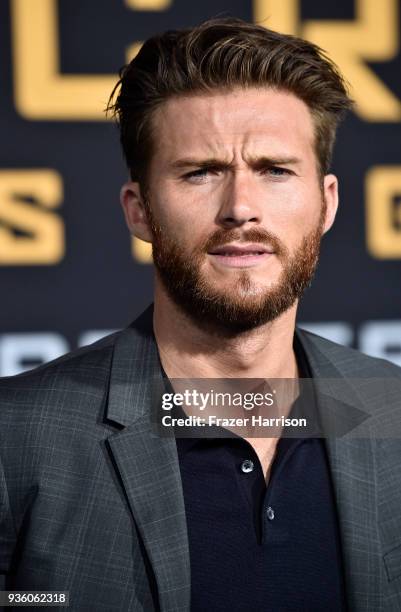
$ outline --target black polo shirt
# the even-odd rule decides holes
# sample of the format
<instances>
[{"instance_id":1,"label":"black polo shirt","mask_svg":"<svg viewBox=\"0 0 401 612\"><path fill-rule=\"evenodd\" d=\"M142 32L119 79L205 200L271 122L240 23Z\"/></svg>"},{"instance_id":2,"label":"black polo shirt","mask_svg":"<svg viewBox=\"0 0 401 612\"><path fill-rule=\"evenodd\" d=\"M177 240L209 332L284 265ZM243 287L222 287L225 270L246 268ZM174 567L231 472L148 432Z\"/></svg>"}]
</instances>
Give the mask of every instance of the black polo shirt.
<instances>
[{"instance_id":1,"label":"black polo shirt","mask_svg":"<svg viewBox=\"0 0 401 612\"><path fill-rule=\"evenodd\" d=\"M324 441L318 438L280 438L272 465L267 487L258 455L246 440L238 436L226 438L176 438L185 503L191 564L191 612L219 611L240 612L340 612L346 610L340 539L331 478ZM310 369L300 343L295 339L294 346L300 371L304 377L310 377Z\"/></svg>"}]
</instances>

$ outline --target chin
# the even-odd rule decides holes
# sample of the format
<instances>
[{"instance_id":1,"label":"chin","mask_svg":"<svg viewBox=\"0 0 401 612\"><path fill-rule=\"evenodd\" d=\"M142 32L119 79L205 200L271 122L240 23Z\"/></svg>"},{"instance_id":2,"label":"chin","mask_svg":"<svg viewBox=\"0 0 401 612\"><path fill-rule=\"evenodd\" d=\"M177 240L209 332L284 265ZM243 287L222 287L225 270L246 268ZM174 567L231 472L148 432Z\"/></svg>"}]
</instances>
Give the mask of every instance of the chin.
<instances>
[{"instance_id":1,"label":"chin","mask_svg":"<svg viewBox=\"0 0 401 612\"><path fill-rule=\"evenodd\" d=\"M254 282L249 277L245 280L240 278L234 280L232 279L226 283L209 283L209 292L217 294L222 297L225 297L227 300L240 305L249 301L251 306L264 300L270 291L274 290L276 284L262 285ZM242 300L239 302L238 298Z\"/></svg>"}]
</instances>

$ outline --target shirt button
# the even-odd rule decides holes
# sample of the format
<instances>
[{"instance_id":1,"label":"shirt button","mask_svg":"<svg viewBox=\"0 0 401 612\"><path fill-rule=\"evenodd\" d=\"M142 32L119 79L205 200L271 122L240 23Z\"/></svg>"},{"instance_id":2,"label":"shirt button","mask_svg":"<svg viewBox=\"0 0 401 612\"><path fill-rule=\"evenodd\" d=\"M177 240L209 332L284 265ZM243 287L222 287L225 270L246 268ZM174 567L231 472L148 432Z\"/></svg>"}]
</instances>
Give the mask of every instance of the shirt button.
<instances>
[{"instance_id":1,"label":"shirt button","mask_svg":"<svg viewBox=\"0 0 401 612\"><path fill-rule=\"evenodd\" d=\"M248 473L253 471L254 467L254 463L250 460L244 460L241 465L241 469L244 473Z\"/></svg>"},{"instance_id":2,"label":"shirt button","mask_svg":"<svg viewBox=\"0 0 401 612\"><path fill-rule=\"evenodd\" d=\"M269 506L266 511L267 517L268 519L272 521L274 519L275 515L273 508Z\"/></svg>"}]
</instances>

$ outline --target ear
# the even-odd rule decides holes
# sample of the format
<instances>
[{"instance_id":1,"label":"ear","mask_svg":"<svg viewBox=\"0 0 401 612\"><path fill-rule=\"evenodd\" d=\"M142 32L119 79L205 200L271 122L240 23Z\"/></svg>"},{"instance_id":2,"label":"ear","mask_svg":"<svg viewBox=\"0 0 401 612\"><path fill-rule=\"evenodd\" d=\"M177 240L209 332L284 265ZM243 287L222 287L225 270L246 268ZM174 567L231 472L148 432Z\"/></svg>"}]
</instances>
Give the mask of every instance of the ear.
<instances>
[{"instance_id":1,"label":"ear","mask_svg":"<svg viewBox=\"0 0 401 612\"><path fill-rule=\"evenodd\" d=\"M127 182L122 188L120 192L120 200L122 205L127 226L131 234L147 242L152 242L152 235L147 217L139 182Z\"/></svg>"},{"instance_id":2,"label":"ear","mask_svg":"<svg viewBox=\"0 0 401 612\"><path fill-rule=\"evenodd\" d=\"M324 177L323 188L324 196L326 204L326 216L324 226L323 233L326 233L331 227L333 225L338 207L339 200L338 193L338 181L336 176L332 174L329 174Z\"/></svg>"}]
</instances>

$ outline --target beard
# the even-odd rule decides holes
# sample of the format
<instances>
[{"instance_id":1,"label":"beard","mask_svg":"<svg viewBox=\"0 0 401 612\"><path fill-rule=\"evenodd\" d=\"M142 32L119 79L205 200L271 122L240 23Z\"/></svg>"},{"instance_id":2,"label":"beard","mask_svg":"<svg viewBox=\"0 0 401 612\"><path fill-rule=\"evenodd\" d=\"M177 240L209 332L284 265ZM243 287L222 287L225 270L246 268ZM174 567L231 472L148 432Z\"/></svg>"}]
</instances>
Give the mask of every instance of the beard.
<instances>
[{"instance_id":1,"label":"beard","mask_svg":"<svg viewBox=\"0 0 401 612\"><path fill-rule=\"evenodd\" d=\"M174 303L196 324L221 337L229 337L252 330L274 320L290 308L311 283L317 265L326 211L324 199L318 223L307 235L303 236L300 244L292 254L278 237L262 228L252 228L248 230L232 229L218 229L202 244L189 252L184 251L164 229L157 224L147 201L146 210L153 237L152 250L156 271L165 290ZM282 269L278 280L270 286L264 286L252 279L252 270L244 269L236 271L232 270L233 276L229 286L219 290L217 283L213 284L202 270L202 265L210 252L216 248L232 242L243 243L247 242L260 243L272 250L281 263Z\"/></svg>"}]
</instances>

